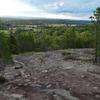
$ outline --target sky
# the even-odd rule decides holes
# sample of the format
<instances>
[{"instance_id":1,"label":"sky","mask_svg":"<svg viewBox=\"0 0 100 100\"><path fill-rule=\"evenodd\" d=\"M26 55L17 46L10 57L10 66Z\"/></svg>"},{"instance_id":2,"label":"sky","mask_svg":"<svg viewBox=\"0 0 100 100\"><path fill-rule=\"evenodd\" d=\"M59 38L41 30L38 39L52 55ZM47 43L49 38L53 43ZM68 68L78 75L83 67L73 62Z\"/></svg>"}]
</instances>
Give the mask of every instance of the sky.
<instances>
[{"instance_id":1,"label":"sky","mask_svg":"<svg viewBox=\"0 0 100 100\"><path fill-rule=\"evenodd\" d=\"M89 19L89 18L92 14L94 10L98 7L100 7L100 0L0 0L0 16L3 17L14 17L31 18L47 18L64 19L74 19L85 20Z\"/></svg>"}]
</instances>

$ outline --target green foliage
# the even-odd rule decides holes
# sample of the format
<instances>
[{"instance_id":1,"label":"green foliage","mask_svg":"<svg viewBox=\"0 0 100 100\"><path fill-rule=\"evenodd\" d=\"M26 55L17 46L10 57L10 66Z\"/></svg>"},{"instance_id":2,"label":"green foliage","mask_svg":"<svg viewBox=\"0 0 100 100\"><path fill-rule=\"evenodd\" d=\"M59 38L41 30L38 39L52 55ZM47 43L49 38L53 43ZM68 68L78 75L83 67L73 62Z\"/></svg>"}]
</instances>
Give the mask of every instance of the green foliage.
<instances>
[{"instance_id":1,"label":"green foliage","mask_svg":"<svg viewBox=\"0 0 100 100\"><path fill-rule=\"evenodd\" d=\"M90 32L87 30L85 30L86 28L81 29L81 31L76 28L78 27L50 27L46 28L42 27L41 30L37 31L38 32L30 31L18 30L14 33L12 34L14 35L10 35L10 36L12 43L11 41L12 46L11 44L11 48L14 54L18 50L20 52L35 51L39 51L54 50L58 49L75 48L80 48L93 47L94 39L94 35Z\"/></svg>"},{"instance_id":2,"label":"green foliage","mask_svg":"<svg viewBox=\"0 0 100 100\"><path fill-rule=\"evenodd\" d=\"M23 31L22 33L22 31L18 33L16 31L15 36L15 37L17 44L19 52L23 52L32 51L34 50L34 34L31 32L27 32Z\"/></svg>"},{"instance_id":3,"label":"green foliage","mask_svg":"<svg viewBox=\"0 0 100 100\"><path fill-rule=\"evenodd\" d=\"M59 26L47 26L49 27L43 26L45 27L41 26L43 27L37 27L31 30L20 29L12 30L12 32L6 33L3 32L1 35L0 43L1 43L0 45L2 45L0 49L3 53L1 53L0 54L2 54L2 57L6 58L9 57L10 60L11 55L10 57L11 53L17 54L18 53L20 53L34 51L39 51L54 50L61 49L76 48L80 48L93 47L94 43L94 34L91 32L90 27L92 26L89 26L89 30L87 27L83 26L82 27L76 26ZM5 54L7 57L4 57ZM67 54L66 52L65 54ZM6 46L3 46L4 45ZM5 50L2 50L3 49Z\"/></svg>"},{"instance_id":4,"label":"green foliage","mask_svg":"<svg viewBox=\"0 0 100 100\"><path fill-rule=\"evenodd\" d=\"M100 22L100 7L96 8L96 10L94 12L94 16L97 22Z\"/></svg>"},{"instance_id":5,"label":"green foliage","mask_svg":"<svg viewBox=\"0 0 100 100\"><path fill-rule=\"evenodd\" d=\"M17 43L16 38L14 34L14 33L11 32L9 35L9 41L11 52L15 54L18 54L19 52L18 44Z\"/></svg>"},{"instance_id":6,"label":"green foliage","mask_svg":"<svg viewBox=\"0 0 100 100\"><path fill-rule=\"evenodd\" d=\"M96 49L97 47L96 51L97 49L96 53L97 51L97 56L100 57L100 7L98 7L94 13L95 18L97 22L96 23L96 27L97 25L96 30Z\"/></svg>"},{"instance_id":7,"label":"green foliage","mask_svg":"<svg viewBox=\"0 0 100 100\"><path fill-rule=\"evenodd\" d=\"M1 34L0 32L0 52L1 56L3 59L4 63L7 63L8 64L12 62L11 49L10 51L9 42L9 38L8 34L6 34L2 32Z\"/></svg>"},{"instance_id":8,"label":"green foliage","mask_svg":"<svg viewBox=\"0 0 100 100\"><path fill-rule=\"evenodd\" d=\"M95 34L96 40L95 38L96 42L95 40L96 48L96 57L95 61L98 62L98 58L100 58L100 7L99 7L94 11L93 16L90 17L91 20L95 27ZM100 61L99 60L99 62L100 62Z\"/></svg>"},{"instance_id":9,"label":"green foliage","mask_svg":"<svg viewBox=\"0 0 100 100\"><path fill-rule=\"evenodd\" d=\"M76 34L74 28L68 28L65 32L63 36L63 38L65 45L66 48L75 48L76 46Z\"/></svg>"},{"instance_id":10,"label":"green foliage","mask_svg":"<svg viewBox=\"0 0 100 100\"><path fill-rule=\"evenodd\" d=\"M44 33L39 36L41 36L38 42L39 42L40 46L40 48L43 50L47 50L45 49L49 50L50 48L51 42L52 44L52 39L50 35Z\"/></svg>"},{"instance_id":11,"label":"green foliage","mask_svg":"<svg viewBox=\"0 0 100 100\"><path fill-rule=\"evenodd\" d=\"M65 55L70 55L71 53L69 49L67 49L63 51L62 54L62 55L67 56Z\"/></svg>"},{"instance_id":12,"label":"green foliage","mask_svg":"<svg viewBox=\"0 0 100 100\"><path fill-rule=\"evenodd\" d=\"M76 34L77 37L76 40L77 38L76 43L76 47L81 48L86 48L93 47L94 37L89 31L83 31L85 32L77 33Z\"/></svg>"}]
</instances>

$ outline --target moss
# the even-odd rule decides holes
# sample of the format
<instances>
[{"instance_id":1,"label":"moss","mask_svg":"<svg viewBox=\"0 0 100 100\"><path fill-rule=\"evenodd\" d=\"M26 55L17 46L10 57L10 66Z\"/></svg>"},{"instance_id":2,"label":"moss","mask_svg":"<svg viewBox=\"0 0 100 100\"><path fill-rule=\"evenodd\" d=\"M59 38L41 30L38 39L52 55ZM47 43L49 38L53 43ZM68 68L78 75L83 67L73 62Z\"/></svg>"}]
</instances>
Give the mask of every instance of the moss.
<instances>
[{"instance_id":1,"label":"moss","mask_svg":"<svg viewBox=\"0 0 100 100\"><path fill-rule=\"evenodd\" d=\"M66 56L67 55L71 55L71 53L69 49L65 50L62 52L62 55Z\"/></svg>"},{"instance_id":2,"label":"moss","mask_svg":"<svg viewBox=\"0 0 100 100\"><path fill-rule=\"evenodd\" d=\"M75 56L71 55L68 55L64 57L64 60L78 60Z\"/></svg>"}]
</instances>

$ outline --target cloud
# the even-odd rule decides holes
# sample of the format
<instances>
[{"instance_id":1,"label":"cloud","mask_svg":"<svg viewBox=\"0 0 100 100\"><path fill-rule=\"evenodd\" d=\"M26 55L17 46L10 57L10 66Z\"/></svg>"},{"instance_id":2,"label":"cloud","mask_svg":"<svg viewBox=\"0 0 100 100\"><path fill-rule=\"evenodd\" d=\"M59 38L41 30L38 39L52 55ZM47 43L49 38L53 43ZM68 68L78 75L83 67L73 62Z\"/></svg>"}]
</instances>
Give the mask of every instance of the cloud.
<instances>
[{"instance_id":1,"label":"cloud","mask_svg":"<svg viewBox=\"0 0 100 100\"><path fill-rule=\"evenodd\" d=\"M37 8L33 7L30 6L24 3L17 0L0 0L0 16L14 16L20 13L20 14L24 12L31 12L29 11L33 12L31 11L37 11Z\"/></svg>"},{"instance_id":2,"label":"cloud","mask_svg":"<svg viewBox=\"0 0 100 100\"><path fill-rule=\"evenodd\" d=\"M75 12L75 10L73 10L75 8L71 7L74 8L72 9L67 8L71 5L65 7L65 5L67 5L65 0L55 2L53 1L57 1L56 0L49 2L46 4L45 3L43 4L40 3L39 2L42 1L40 2L45 2L43 1L45 0L36 1L34 2L38 2L39 3L40 4L38 5L34 4L36 3L31 4L26 2L32 2L32 0L0 0L0 16L18 17L22 17L35 18L33 17L38 18L49 18L64 19L88 19L90 12L87 14L83 13L85 14L79 13L82 11L78 10L77 11L79 12ZM79 9L78 6L80 5L73 4L75 5L71 4L74 6L78 9ZM91 6L93 4L92 2ZM69 11L70 9L70 13ZM85 9L84 11L86 11ZM44 6L45 5L45 8ZM81 10L81 7L80 8Z\"/></svg>"},{"instance_id":3,"label":"cloud","mask_svg":"<svg viewBox=\"0 0 100 100\"><path fill-rule=\"evenodd\" d=\"M24 18L32 18L30 19L35 18L44 18L57 19L69 19L80 20L84 19L83 20L87 18L87 16L84 16L82 17L78 15L77 17L75 14L67 13L52 13L44 11L39 11L37 12L30 12L18 14L17 17ZM13 16L16 17L16 16L17 15Z\"/></svg>"},{"instance_id":4,"label":"cloud","mask_svg":"<svg viewBox=\"0 0 100 100\"><path fill-rule=\"evenodd\" d=\"M45 7L53 9L57 9L63 7L64 6L64 2L63 1L60 1L56 2L45 5Z\"/></svg>"}]
</instances>

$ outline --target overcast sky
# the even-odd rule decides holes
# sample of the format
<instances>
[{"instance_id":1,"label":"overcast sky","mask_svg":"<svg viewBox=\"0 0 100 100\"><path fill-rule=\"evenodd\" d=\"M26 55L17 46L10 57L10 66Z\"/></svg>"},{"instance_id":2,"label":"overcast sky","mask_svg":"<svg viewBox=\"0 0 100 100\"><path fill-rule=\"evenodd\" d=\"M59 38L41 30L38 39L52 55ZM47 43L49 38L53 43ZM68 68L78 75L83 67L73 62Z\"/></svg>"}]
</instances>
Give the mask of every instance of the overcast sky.
<instances>
[{"instance_id":1,"label":"overcast sky","mask_svg":"<svg viewBox=\"0 0 100 100\"><path fill-rule=\"evenodd\" d=\"M100 7L100 0L0 0L0 16L3 17L24 17L28 18L26 17L35 18L49 18L66 19L88 19L91 15L94 10L98 7Z\"/></svg>"}]
</instances>

